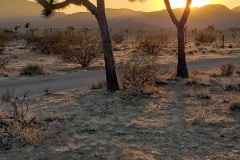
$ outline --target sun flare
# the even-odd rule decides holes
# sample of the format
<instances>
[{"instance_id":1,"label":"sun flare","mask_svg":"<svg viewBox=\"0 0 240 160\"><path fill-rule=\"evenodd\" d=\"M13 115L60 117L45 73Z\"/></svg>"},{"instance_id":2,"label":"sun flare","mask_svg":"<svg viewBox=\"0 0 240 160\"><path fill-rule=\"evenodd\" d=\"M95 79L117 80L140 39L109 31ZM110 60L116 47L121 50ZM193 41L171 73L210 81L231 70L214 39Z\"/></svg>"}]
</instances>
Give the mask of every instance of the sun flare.
<instances>
[{"instance_id":1,"label":"sun flare","mask_svg":"<svg viewBox=\"0 0 240 160\"><path fill-rule=\"evenodd\" d=\"M186 0L170 0L170 1L172 8L184 8L186 4ZM192 7L201 7L208 4L209 2L209 0L192 0L191 8Z\"/></svg>"}]
</instances>

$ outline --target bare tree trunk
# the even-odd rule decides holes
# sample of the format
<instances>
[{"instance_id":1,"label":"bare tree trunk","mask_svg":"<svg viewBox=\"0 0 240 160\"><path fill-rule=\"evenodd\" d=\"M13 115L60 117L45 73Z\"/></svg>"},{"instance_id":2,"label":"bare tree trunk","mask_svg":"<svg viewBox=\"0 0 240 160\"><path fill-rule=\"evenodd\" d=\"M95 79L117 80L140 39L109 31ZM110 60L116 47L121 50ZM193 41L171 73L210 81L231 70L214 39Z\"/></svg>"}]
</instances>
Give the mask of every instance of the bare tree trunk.
<instances>
[{"instance_id":1,"label":"bare tree trunk","mask_svg":"<svg viewBox=\"0 0 240 160\"><path fill-rule=\"evenodd\" d=\"M110 91L114 91L119 90L119 86L118 84L116 71L114 57L113 58L112 44L109 30L105 12L105 7L104 2L103 0L99 0L97 1L98 11L96 15L95 15L100 29L102 41L104 55L105 65L106 76L107 86L107 90Z\"/></svg>"},{"instance_id":2,"label":"bare tree trunk","mask_svg":"<svg viewBox=\"0 0 240 160\"><path fill-rule=\"evenodd\" d=\"M189 77L188 71L186 63L185 54L185 48L184 31L184 26L177 26L178 42L178 58L177 73L177 77L180 77L185 78Z\"/></svg>"},{"instance_id":3,"label":"bare tree trunk","mask_svg":"<svg viewBox=\"0 0 240 160\"><path fill-rule=\"evenodd\" d=\"M164 0L166 7L172 21L175 25L177 27L178 39L178 58L177 73L177 77L188 78L189 76L187 67L186 63L185 54L185 48L184 31L184 27L187 21L188 17L190 13L190 7L192 0L187 0L185 9L182 16L180 20L178 20L174 14L170 4L170 1L168 0Z\"/></svg>"}]
</instances>

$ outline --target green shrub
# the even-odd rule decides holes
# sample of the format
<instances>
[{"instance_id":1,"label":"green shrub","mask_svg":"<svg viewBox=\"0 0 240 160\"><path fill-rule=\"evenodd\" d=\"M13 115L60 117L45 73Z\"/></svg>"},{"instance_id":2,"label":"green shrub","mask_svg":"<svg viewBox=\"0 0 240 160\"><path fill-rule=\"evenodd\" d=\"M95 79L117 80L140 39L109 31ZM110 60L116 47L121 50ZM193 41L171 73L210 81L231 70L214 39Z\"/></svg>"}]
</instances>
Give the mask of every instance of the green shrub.
<instances>
[{"instance_id":1,"label":"green shrub","mask_svg":"<svg viewBox=\"0 0 240 160\"><path fill-rule=\"evenodd\" d=\"M45 74L41 66L37 65L31 65L31 64L23 68L21 72L20 71L20 75L27 76L35 76L44 75Z\"/></svg>"},{"instance_id":2,"label":"green shrub","mask_svg":"<svg viewBox=\"0 0 240 160\"><path fill-rule=\"evenodd\" d=\"M121 61L118 67L118 69L121 81L124 89L129 88L131 88L139 90L143 89L147 86L150 86L155 84L158 73L158 69L157 68L154 64L154 61L155 60L140 56L136 56L126 61Z\"/></svg>"},{"instance_id":3,"label":"green shrub","mask_svg":"<svg viewBox=\"0 0 240 160\"><path fill-rule=\"evenodd\" d=\"M226 65L222 65L220 69L221 71L221 75L224 76L229 76L233 75L236 69L236 67L234 65L230 64L224 64Z\"/></svg>"}]
</instances>

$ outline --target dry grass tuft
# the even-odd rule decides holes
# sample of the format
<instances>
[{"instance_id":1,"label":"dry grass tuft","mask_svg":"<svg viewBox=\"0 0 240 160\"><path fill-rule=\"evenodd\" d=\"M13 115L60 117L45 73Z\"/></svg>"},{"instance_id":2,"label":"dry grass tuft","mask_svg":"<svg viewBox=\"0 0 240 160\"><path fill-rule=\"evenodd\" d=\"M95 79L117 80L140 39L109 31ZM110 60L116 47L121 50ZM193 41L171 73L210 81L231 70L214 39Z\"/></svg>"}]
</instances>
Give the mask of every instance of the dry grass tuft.
<instances>
[{"instance_id":1,"label":"dry grass tuft","mask_svg":"<svg viewBox=\"0 0 240 160\"><path fill-rule=\"evenodd\" d=\"M43 75L45 74L43 69L42 67L38 65L33 65L31 64L23 68L21 72L20 71L20 75L25 76L36 76Z\"/></svg>"},{"instance_id":2,"label":"dry grass tuft","mask_svg":"<svg viewBox=\"0 0 240 160\"><path fill-rule=\"evenodd\" d=\"M155 60L140 56L135 56L137 57L132 57L132 58L126 61L121 61L118 67L121 81L124 89L130 88L138 90L142 90L143 89L147 86L151 86L156 84L155 83L157 79L158 74L158 70L154 64L154 61Z\"/></svg>"},{"instance_id":3,"label":"dry grass tuft","mask_svg":"<svg viewBox=\"0 0 240 160\"><path fill-rule=\"evenodd\" d=\"M226 65L222 65L220 69L221 71L221 75L224 76L229 76L233 75L236 70L236 67L234 65L230 64L224 64Z\"/></svg>"}]
</instances>

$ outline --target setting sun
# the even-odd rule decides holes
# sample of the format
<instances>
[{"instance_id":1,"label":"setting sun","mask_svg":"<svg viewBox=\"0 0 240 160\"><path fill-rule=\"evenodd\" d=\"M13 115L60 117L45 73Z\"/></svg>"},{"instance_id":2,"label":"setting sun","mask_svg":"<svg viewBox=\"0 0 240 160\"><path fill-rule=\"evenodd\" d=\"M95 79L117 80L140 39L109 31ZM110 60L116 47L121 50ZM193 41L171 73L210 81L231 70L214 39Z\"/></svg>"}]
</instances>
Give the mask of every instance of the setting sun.
<instances>
[{"instance_id":1,"label":"setting sun","mask_svg":"<svg viewBox=\"0 0 240 160\"><path fill-rule=\"evenodd\" d=\"M170 0L170 1L172 8L184 8L186 4L186 0ZM209 2L209 0L192 0L192 4L191 7L201 7L208 4Z\"/></svg>"}]
</instances>

